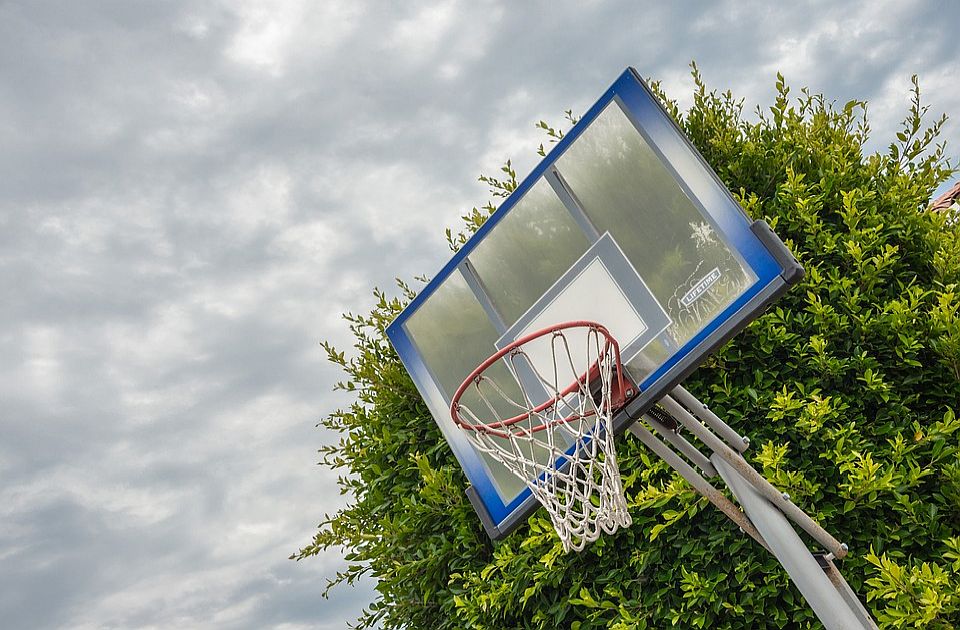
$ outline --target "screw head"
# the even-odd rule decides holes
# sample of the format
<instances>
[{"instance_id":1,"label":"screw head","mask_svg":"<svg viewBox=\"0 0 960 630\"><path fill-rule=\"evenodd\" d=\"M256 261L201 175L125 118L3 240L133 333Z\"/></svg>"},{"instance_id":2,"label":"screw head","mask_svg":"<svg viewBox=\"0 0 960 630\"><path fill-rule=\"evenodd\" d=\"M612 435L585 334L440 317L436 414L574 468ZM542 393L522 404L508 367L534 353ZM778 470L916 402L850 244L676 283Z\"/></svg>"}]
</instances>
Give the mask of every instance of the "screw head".
<instances>
[{"instance_id":1,"label":"screw head","mask_svg":"<svg viewBox=\"0 0 960 630\"><path fill-rule=\"evenodd\" d=\"M749 437L744 436L742 439L743 444L749 447L750 441Z\"/></svg>"},{"instance_id":2,"label":"screw head","mask_svg":"<svg viewBox=\"0 0 960 630\"><path fill-rule=\"evenodd\" d=\"M782 496L783 499L789 501L791 497L790 497L789 493L785 492L783 492L781 496Z\"/></svg>"},{"instance_id":3,"label":"screw head","mask_svg":"<svg viewBox=\"0 0 960 630\"><path fill-rule=\"evenodd\" d=\"M842 548L844 552L847 552L849 549L848 545L845 543L841 543L840 547Z\"/></svg>"}]
</instances>

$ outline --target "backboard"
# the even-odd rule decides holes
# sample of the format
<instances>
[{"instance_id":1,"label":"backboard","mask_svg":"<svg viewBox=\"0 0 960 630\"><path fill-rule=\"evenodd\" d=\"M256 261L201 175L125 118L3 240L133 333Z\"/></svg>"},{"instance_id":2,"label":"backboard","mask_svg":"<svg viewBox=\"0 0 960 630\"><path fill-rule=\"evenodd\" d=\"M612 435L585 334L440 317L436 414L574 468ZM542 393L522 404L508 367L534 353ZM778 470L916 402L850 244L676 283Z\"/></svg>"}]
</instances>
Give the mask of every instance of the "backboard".
<instances>
[{"instance_id":1,"label":"backboard","mask_svg":"<svg viewBox=\"0 0 960 630\"><path fill-rule=\"evenodd\" d=\"M615 419L619 432L757 315L804 272L766 223L751 220L670 118L635 70L627 69L388 328L387 333L470 481L468 495L492 538L503 538L539 506L523 483L495 461L477 452L450 418L450 401L462 382L482 361L518 338L549 325L572 320L598 321L619 341L625 371L640 392ZM520 382L534 388L536 379L520 367L497 365L504 382Z\"/></svg>"}]
</instances>

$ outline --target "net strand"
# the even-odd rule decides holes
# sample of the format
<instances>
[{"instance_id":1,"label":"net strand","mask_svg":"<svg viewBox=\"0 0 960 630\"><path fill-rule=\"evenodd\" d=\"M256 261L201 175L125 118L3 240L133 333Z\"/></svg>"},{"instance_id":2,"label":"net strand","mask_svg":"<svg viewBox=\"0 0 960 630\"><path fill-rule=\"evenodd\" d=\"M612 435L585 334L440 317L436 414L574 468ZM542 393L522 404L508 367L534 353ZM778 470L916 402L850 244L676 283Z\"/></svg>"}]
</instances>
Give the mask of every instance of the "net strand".
<instances>
[{"instance_id":1,"label":"net strand","mask_svg":"<svg viewBox=\"0 0 960 630\"><path fill-rule=\"evenodd\" d=\"M617 345L599 325L588 325L584 362L577 361L566 334L569 329L551 332L549 374L545 375L522 346L516 347L504 357L519 386L519 396L512 394L484 371L474 376L468 388L479 402L475 410L459 397L454 406L455 418L476 448L500 463L523 482L546 509L565 551L581 551L603 533L610 534L632 523L616 458L613 430L614 394L613 383L620 366ZM587 367L573 389L564 380L565 370L576 376L578 365ZM527 415L518 419L497 411L498 406ZM532 373L533 379L515 376ZM554 400L553 404L543 406L543 400Z\"/></svg>"}]
</instances>

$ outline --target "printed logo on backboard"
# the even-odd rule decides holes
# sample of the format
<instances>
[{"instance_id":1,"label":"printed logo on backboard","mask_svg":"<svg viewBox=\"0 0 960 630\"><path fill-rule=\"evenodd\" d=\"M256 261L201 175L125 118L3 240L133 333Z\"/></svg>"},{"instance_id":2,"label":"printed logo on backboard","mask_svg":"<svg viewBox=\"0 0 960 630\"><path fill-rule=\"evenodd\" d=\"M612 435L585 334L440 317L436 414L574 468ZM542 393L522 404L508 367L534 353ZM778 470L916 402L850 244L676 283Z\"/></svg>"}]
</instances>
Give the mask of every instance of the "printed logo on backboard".
<instances>
[{"instance_id":1,"label":"printed logo on backboard","mask_svg":"<svg viewBox=\"0 0 960 630\"><path fill-rule=\"evenodd\" d=\"M680 302L683 307L689 307L711 287L720 279L721 275L719 268L715 267L702 278L688 291L680 298Z\"/></svg>"}]
</instances>

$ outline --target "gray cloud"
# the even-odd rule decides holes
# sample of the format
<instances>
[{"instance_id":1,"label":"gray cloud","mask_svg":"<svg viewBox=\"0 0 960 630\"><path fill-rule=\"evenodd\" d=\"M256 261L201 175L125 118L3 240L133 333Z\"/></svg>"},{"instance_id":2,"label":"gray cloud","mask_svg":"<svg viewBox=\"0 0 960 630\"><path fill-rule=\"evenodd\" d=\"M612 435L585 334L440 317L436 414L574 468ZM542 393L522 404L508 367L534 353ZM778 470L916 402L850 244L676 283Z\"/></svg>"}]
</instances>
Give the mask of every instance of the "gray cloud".
<instances>
[{"instance_id":1,"label":"gray cloud","mask_svg":"<svg viewBox=\"0 0 960 630\"><path fill-rule=\"evenodd\" d=\"M746 97L748 104L769 101L775 71L836 99L869 98L878 149L905 112L910 73L918 73L935 110L957 113L958 42L949 29L959 11L948 3L878 4L809 3L775 11L762 3L691 3L644 7L628 3L315 3L304 1L160 2L0 2L0 280L5 289L0 316L0 612L9 627L343 627L373 595L370 582L320 599L323 584L344 562L335 552L301 564L285 560L343 500L334 490L335 474L314 466L317 446L334 438L313 428L318 417L348 400L329 391L338 374L326 364L317 340L350 343L339 313L369 308L371 288L438 269L447 256L442 230L486 196L475 176L512 157L522 174L536 163L537 119L557 120L567 107L582 112L627 64L663 81L672 94L689 103L688 61L696 58L710 84ZM954 124L947 130L956 156L958 133Z\"/></svg>"}]
</instances>

